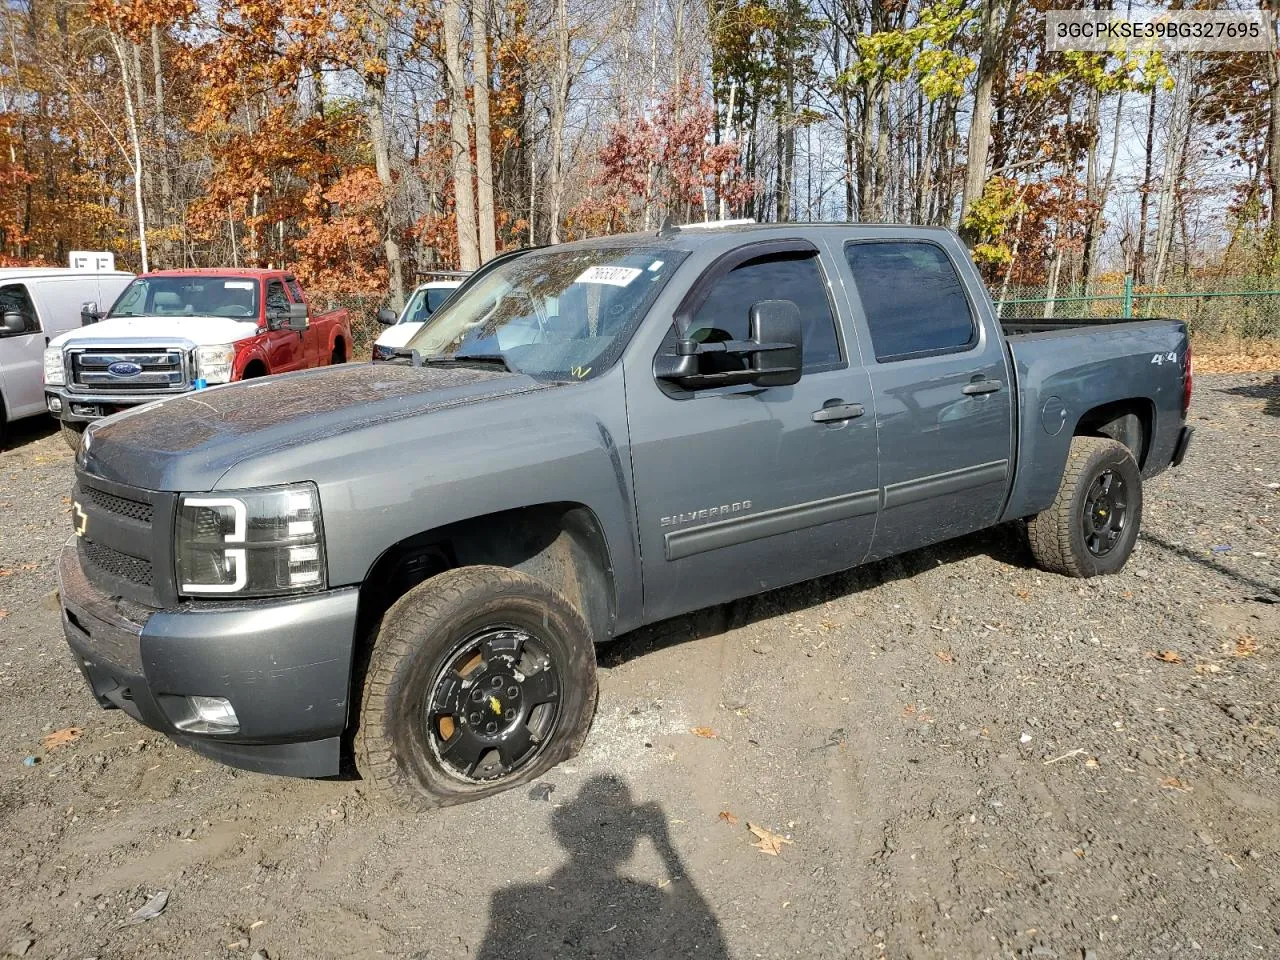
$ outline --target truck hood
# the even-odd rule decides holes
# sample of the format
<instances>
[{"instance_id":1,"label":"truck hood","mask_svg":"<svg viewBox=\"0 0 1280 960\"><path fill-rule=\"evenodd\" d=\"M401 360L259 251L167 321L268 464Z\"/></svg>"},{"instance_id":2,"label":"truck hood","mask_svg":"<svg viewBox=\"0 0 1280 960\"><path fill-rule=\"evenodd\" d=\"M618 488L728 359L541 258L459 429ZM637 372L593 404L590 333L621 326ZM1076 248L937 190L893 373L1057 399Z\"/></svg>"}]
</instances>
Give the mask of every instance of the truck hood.
<instances>
[{"instance_id":1,"label":"truck hood","mask_svg":"<svg viewBox=\"0 0 1280 960\"><path fill-rule=\"evenodd\" d=\"M374 343L378 346L399 348L405 346L409 341L423 326L423 322L403 322L390 326L384 330Z\"/></svg>"},{"instance_id":2,"label":"truck hood","mask_svg":"<svg viewBox=\"0 0 1280 960\"><path fill-rule=\"evenodd\" d=\"M210 490L230 467L256 456L354 433L362 428L487 399L547 388L548 384L500 369L369 364L339 365L220 386L133 408L89 426L79 456L79 467L93 476L145 489L195 491Z\"/></svg>"},{"instance_id":3,"label":"truck hood","mask_svg":"<svg viewBox=\"0 0 1280 960\"><path fill-rule=\"evenodd\" d=\"M110 318L88 326L77 328L52 339L49 346L90 345L106 341L135 340L140 341L181 340L197 346L225 344L255 336L258 331L256 320L242 320L223 317L201 316L174 316L170 317L124 317Z\"/></svg>"}]
</instances>

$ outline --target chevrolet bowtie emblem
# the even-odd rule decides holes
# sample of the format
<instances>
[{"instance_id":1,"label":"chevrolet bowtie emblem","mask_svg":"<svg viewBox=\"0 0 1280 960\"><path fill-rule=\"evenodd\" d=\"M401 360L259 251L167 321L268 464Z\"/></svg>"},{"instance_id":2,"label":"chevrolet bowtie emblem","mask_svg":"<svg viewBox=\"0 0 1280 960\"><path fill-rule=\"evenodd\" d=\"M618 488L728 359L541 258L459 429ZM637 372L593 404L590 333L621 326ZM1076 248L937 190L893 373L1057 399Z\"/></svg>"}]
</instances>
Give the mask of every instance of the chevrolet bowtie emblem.
<instances>
[{"instance_id":1,"label":"chevrolet bowtie emblem","mask_svg":"<svg viewBox=\"0 0 1280 960\"><path fill-rule=\"evenodd\" d=\"M74 501L73 505L74 531L77 537L83 537L87 527L87 516L83 510L81 505L78 501Z\"/></svg>"}]
</instances>

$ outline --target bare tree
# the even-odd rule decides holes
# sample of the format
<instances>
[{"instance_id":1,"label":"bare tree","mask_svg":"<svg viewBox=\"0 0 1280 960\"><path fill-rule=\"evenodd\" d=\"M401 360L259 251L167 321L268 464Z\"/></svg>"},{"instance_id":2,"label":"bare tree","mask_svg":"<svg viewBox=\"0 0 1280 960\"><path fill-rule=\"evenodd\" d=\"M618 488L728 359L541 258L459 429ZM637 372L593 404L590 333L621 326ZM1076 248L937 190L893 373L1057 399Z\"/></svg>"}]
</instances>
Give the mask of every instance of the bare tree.
<instances>
[{"instance_id":1,"label":"bare tree","mask_svg":"<svg viewBox=\"0 0 1280 960\"><path fill-rule=\"evenodd\" d=\"M477 175L476 180L479 258L483 263L496 255L495 217L493 181L492 146L490 123L490 79L488 63L488 21L487 0L471 0L473 58L473 95L475 115L475 130Z\"/></svg>"},{"instance_id":2,"label":"bare tree","mask_svg":"<svg viewBox=\"0 0 1280 960\"><path fill-rule=\"evenodd\" d=\"M450 115L451 152L460 265L463 270L475 270L481 265L475 206L469 135L470 116L467 101L467 89L460 52L461 8L460 0L443 0L443 31L445 43L445 59Z\"/></svg>"}]
</instances>

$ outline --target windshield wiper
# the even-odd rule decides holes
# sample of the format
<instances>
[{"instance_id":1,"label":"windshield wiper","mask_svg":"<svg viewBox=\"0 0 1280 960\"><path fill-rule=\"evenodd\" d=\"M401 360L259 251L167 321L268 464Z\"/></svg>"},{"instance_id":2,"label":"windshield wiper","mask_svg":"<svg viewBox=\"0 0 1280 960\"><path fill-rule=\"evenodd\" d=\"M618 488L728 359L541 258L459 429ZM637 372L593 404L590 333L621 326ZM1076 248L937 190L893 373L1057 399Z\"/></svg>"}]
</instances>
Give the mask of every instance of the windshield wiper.
<instances>
[{"instance_id":1,"label":"windshield wiper","mask_svg":"<svg viewBox=\"0 0 1280 960\"><path fill-rule=\"evenodd\" d=\"M470 353L468 354L440 355L427 356L422 359L425 364L438 364L442 365L474 363L479 364L491 364L501 366L504 370L511 371L505 357L499 353Z\"/></svg>"},{"instance_id":2,"label":"windshield wiper","mask_svg":"<svg viewBox=\"0 0 1280 960\"><path fill-rule=\"evenodd\" d=\"M485 353L423 356L416 350L403 348L395 350L393 356L409 358L413 366L430 365L464 365L469 364L496 365L509 372L514 372L501 353Z\"/></svg>"}]
</instances>

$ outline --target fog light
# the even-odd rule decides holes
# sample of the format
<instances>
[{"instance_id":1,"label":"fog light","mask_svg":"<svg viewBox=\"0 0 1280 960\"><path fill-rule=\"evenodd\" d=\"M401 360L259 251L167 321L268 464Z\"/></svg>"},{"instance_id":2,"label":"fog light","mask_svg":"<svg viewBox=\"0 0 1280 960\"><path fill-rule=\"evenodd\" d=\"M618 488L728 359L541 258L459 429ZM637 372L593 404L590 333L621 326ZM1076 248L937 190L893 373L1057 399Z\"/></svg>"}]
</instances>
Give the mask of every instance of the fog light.
<instances>
[{"instance_id":1,"label":"fog light","mask_svg":"<svg viewBox=\"0 0 1280 960\"><path fill-rule=\"evenodd\" d=\"M53 413L59 413L62 409L62 403L59 397L51 396L47 398L48 402L48 409Z\"/></svg>"},{"instance_id":2,"label":"fog light","mask_svg":"<svg viewBox=\"0 0 1280 960\"><path fill-rule=\"evenodd\" d=\"M239 728L238 718L230 702L226 698L201 696L186 696L186 700L193 715L175 725L184 731L198 733L236 733Z\"/></svg>"}]
</instances>

